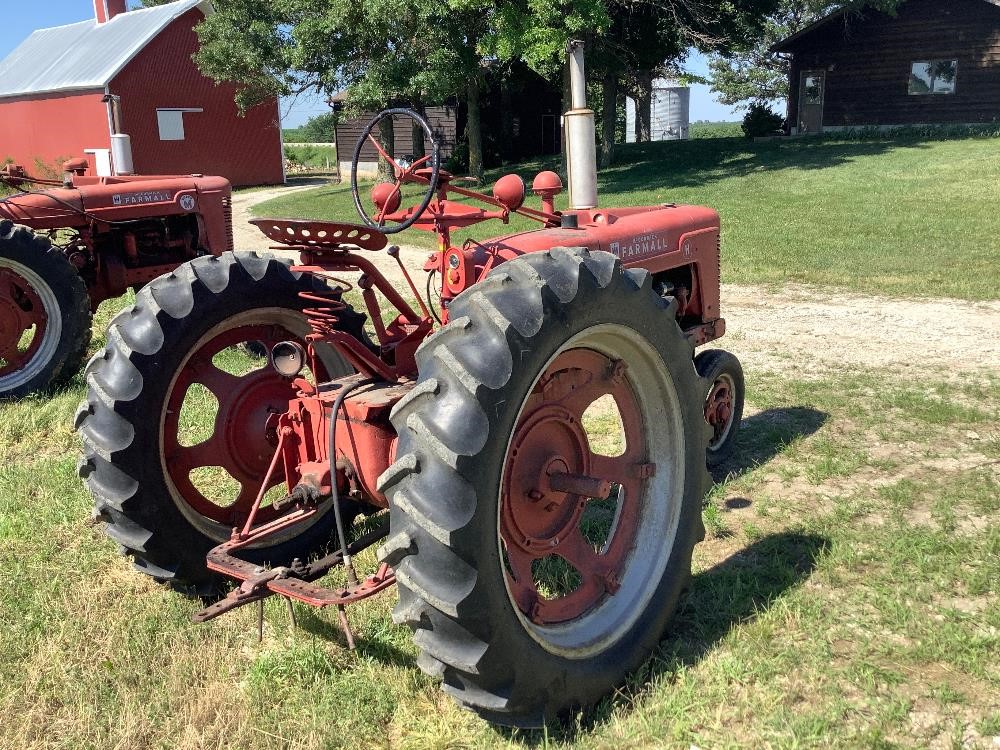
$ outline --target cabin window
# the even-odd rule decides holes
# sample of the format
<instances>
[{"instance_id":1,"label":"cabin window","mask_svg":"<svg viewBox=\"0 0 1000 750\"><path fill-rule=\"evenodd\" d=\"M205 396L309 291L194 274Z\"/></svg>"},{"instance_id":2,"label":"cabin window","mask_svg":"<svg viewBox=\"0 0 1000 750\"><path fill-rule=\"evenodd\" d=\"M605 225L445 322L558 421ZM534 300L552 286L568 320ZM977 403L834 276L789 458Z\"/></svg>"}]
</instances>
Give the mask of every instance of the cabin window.
<instances>
[{"instance_id":1,"label":"cabin window","mask_svg":"<svg viewBox=\"0 0 1000 750\"><path fill-rule=\"evenodd\" d=\"M160 108L156 109L160 141L185 141L184 113L199 113L205 111L200 108Z\"/></svg>"},{"instance_id":2,"label":"cabin window","mask_svg":"<svg viewBox=\"0 0 1000 750\"><path fill-rule=\"evenodd\" d=\"M954 94L956 89L957 70L958 64L957 60L933 60L912 62L908 93L914 95Z\"/></svg>"}]
</instances>

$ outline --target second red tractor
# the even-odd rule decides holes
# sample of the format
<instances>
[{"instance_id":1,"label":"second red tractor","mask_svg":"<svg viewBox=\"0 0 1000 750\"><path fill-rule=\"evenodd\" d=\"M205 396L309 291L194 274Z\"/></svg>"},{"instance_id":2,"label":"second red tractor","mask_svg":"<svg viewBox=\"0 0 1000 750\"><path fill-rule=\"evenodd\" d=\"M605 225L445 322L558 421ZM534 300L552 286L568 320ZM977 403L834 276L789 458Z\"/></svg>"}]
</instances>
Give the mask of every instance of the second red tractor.
<instances>
[{"instance_id":1,"label":"second red tractor","mask_svg":"<svg viewBox=\"0 0 1000 750\"><path fill-rule=\"evenodd\" d=\"M230 182L220 177L190 176L88 176L86 159L66 161L62 181L29 177L21 168L9 165L0 170L0 186L12 194L0 197L0 399L20 397L60 385L78 372L91 338L91 319L101 302L137 288L199 255L218 255L233 248Z\"/></svg>"}]
</instances>

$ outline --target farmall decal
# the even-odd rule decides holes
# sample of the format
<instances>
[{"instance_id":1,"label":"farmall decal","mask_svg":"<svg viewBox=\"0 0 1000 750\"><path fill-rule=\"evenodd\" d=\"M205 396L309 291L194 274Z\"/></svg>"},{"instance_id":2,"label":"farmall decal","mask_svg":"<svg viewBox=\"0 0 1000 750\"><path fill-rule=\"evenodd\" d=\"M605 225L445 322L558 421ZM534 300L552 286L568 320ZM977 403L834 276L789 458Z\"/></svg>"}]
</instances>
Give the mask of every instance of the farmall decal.
<instances>
[{"instance_id":1,"label":"farmall decal","mask_svg":"<svg viewBox=\"0 0 1000 750\"><path fill-rule=\"evenodd\" d=\"M630 240L623 243L615 242L610 243L609 251L622 259L626 259L653 254L661 253L670 251L665 237L654 233L650 233L634 237Z\"/></svg>"},{"instance_id":2,"label":"farmall decal","mask_svg":"<svg viewBox=\"0 0 1000 750\"><path fill-rule=\"evenodd\" d=\"M172 201L172 196L169 192L163 191L143 191L143 192L120 194L115 194L112 196L113 204L117 206L135 205L142 204Z\"/></svg>"}]
</instances>

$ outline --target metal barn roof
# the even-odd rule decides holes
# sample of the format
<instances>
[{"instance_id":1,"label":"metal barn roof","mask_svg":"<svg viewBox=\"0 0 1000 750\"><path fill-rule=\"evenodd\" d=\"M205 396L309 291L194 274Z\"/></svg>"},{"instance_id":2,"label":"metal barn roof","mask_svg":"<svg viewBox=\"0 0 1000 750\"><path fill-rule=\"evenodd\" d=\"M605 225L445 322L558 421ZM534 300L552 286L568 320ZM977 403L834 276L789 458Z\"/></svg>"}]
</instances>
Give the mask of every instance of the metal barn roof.
<instances>
[{"instance_id":1,"label":"metal barn roof","mask_svg":"<svg viewBox=\"0 0 1000 750\"><path fill-rule=\"evenodd\" d=\"M54 92L67 92L103 88L148 44L174 20L194 8L199 8L207 15L213 12L211 0L178 0L168 4L119 14L102 25L93 20L35 31L0 63L0 98Z\"/></svg>"}]
</instances>

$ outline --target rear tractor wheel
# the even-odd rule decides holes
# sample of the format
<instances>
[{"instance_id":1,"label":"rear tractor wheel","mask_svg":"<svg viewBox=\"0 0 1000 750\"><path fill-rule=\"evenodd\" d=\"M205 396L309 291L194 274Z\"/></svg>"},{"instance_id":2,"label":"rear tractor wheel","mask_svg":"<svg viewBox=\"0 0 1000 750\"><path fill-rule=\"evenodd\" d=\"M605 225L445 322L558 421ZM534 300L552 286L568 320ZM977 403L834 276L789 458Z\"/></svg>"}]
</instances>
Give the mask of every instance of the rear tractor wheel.
<instances>
[{"instance_id":1,"label":"rear tractor wheel","mask_svg":"<svg viewBox=\"0 0 1000 750\"><path fill-rule=\"evenodd\" d=\"M639 667L657 645L689 577L693 546L702 539L701 502L708 485L704 454L708 433L702 411L703 391L692 364L692 350L676 324L673 305L654 294L647 272L623 269L613 254L558 248L508 262L453 302L450 322L418 351L419 381L393 413L399 435L398 460L381 477L390 501L392 529L380 555L395 568L401 598L393 616L412 627L423 670L443 677L444 688L462 704L496 723L532 727L594 704Z\"/></svg>"},{"instance_id":2,"label":"rear tractor wheel","mask_svg":"<svg viewBox=\"0 0 1000 750\"><path fill-rule=\"evenodd\" d=\"M0 222L0 399L20 398L34 392L47 390L65 382L78 372L91 337L91 310L86 286L66 257L46 238L36 235L28 228L14 226L9 222Z\"/></svg>"},{"instance_id":3,"label":"rear tractor wheel","mask_svg":"<svg viewBox=\"0 0 1000 750\"><path fill-rule=\"evenodd\" d=\"M267 353L280 340L302 340L309 329L299 292L314 290L315 277L291 273L288 261L242 253L193 260L151 283L137 294L135 306L116 317L108 328L107 345L87 366L88 395L76 418L85 449L79 470L95 499L96 515L106 522L106 533L133 557L138 569L185 590L209 596L220 591L222 580L205 568L205 556L210 549L229 538L232 527L243 524L264 480L275 447L265 428L272 414L285 412L296 389L263 359L247 353L247 347L262 347ZM267 547L250 548L244 556L257 563L286 564L296 557L305 559L329 541L335 514L326 511L306 528L297 527ZM321 351L323 378L349 374L348 365L331 349ZM349 308L339 313L343 330L363 337L363 318ZM257 518L262 523L276 514L265 502ZM275 474L269 484L276 487L284 478Z\"/></svg>"},{"instance_id":4,"label":"rear tractor wheel","mask_svg":"<svg viewBox=\"0 0 1000 750\"><path fill-rule=\"evenodd\" d=\"M704 409L705 419L713 430L706 454L708 468L713 469L724 463L733 453L736 437L742 417L745 393L744 375L739 361L735 355L723 350L708 350L700 353L695 359L695 368L707 386Z\"/></svg>"}]
</instances>

